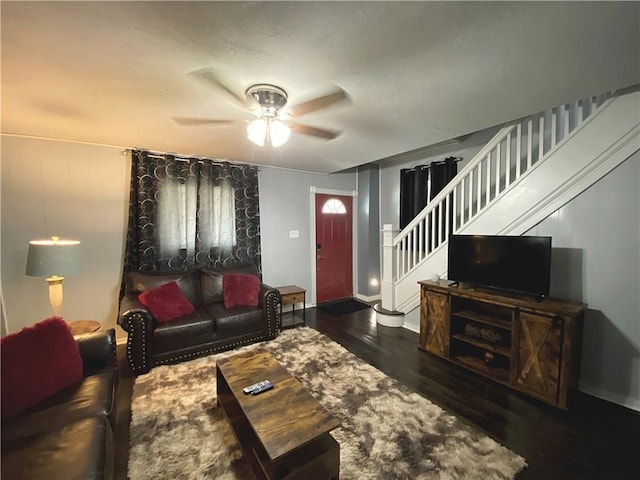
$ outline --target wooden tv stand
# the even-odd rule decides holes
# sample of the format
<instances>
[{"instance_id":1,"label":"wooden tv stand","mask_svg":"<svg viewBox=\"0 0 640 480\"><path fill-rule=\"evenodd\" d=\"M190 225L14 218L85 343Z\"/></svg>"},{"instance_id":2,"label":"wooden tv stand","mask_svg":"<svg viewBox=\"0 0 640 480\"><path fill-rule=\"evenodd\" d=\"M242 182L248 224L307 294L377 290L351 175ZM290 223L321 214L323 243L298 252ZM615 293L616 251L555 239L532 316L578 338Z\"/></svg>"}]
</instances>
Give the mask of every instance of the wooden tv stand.
<instances>
[{"instance_id":1,"label":"wooden tv stand","mask_svg":"<svg viewBox=\"0 0 640 480\"><path fill-rule=\"evenodd\" d=\"M519 391L566 410L568 390L577 387L585 304L548 298L540 300L530 296L475 289L468 285L449 286L449 280L419 282L421 290L420 332L419 348L458 364Z\"/></svg>"}]
</instances>

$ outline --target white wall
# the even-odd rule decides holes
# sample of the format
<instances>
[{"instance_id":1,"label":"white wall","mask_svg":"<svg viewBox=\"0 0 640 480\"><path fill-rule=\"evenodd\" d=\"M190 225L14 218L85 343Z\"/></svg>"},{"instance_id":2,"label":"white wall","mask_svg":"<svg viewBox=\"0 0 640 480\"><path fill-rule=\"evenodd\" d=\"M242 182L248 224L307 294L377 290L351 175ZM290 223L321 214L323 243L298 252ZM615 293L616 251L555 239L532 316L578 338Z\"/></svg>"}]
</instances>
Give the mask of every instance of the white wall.
<instances>
[{"instance_id":1,"label":"white wall","mask_svg":"<svg viewBox=\"0 0 640 480\"><path fill-rule=\"evenodd\" d=\"M81 240L83 264L81 273L65 278L62 314L66 320L91 319L100 321L104 327L114 327L116 319L128 201L130 158L122 154L123 149L64 142L25 138L2 135L1 192L1 274L3 301L9 334L52 315L48 297L48 287L44 278L26 276L24 272L29 241L54 236Z\"/></svg>"},{"instance_id":2,"label":"white wall","mask_svg":"<svg viewBox=\"0 0 640 480\"><path fill-rule=\"evenodd\" d=\"M532 229L526 234L552 236L551 296L588 303L585 319L580 381L580 390L640 411L640 151L635 154L587 190Z\"/></svg>"},{"instance_id":3,"label":"white wall","mask_svg":"<svg viewBox=\"0 0 640 480\"><path fill-rule=\"evenodd\" d=\"M24 272L29 240L54 236L82 240L83 268L79 274L65 278L62 315L67 319L96 319L106 327L115 326L127 223L131 156L121 154L125 149L2 135L1 190L1 274L2 298L9 334L51 315L46 281L41 278L25 276ZM264 281L273 285L297 284L311 291L311 267L309 205L310 187L352 191L356 188L355 173L316 174L263 167L258 175L261 200L261 225ZM299 239L289 239L289 230L299 230ZM125 338L125 332L116 326L119 339Z\"/></svg>"},{"instance_id":4,"label":"white wall","mask_svg":"<svg viewBox=\"0 0 640 480\"><path fill-rule=\"evenodd\" d=\"M350 191L356 190L356 176L353 171L327 175L265 167L261 167L259 176L263 282L275 286L295 284L307 290L307 304L312 290L311 252L310 191L311 186L327 189ZM299 238L289 239L290 230L298 230Z\"/></svg>"},{"instance_id":5,"label":"white wall","mask_svg":"<svg viewBox=\"0 0 640 480\"><path fill-rule=\"evenodd\" d=\"M0 261L2 301L9 333L31 325L51 315L45 279L24 276L24 271L29 240L57 235L82 240L84 260L82 273L65 278L63 314L67 319L97 319L109 328L115 324L128 207L130 158L121 154L123 149L16 137L3 135L1 149L1 210ZM585 325L580 390L640 410L640 153L637 153L606 177L542 222L528 234L553 236L552 296L583 301L589 304ZM264 281L273 285L297 284L311 291L311 276L309 201L310 187L350 191L356 188L355 174L350 172L331 175L315 174L263 167L259 175L261 203L261 223ZM381 223L398 223L397 201L389 195L398 195L400 165L381 168ZM434 159L457 154L470 161L472 148L468 142L463 150L440 152ZM299 239L289 239L289 230L299 230ZM119 338L125 333L116 328Z\"/></svg>"}]
</instances>

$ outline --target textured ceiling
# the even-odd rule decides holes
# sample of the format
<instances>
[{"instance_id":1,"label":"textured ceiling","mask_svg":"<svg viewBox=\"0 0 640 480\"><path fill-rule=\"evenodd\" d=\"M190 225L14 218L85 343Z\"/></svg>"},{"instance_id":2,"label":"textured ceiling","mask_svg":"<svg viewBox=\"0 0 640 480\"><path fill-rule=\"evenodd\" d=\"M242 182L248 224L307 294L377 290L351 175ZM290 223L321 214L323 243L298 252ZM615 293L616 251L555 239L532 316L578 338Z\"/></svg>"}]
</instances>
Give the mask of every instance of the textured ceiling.
<instances>
[{"instance_id":1,"label":"textured ceiling","mask_svg":"<svg viewBox=\"0 0 640 480\"><path fill-rule=\"evenodd\" d=\"M495 2L1 2L2 132L148 149L310 171L333 172L407 152L502 123L562 103L640 83L640 2ZM228 93L193 73L207 69L239 96L253 83L273 83L287 90L291 105L322 95L337 85L346 91L351 99L300 117L299 123L343 132L337 139L329 141L294 133L288 143L277 149L256 147L247 140L243 121L251 118ZM175 123L173 116L239 120L236 124L186 126Z\"/></svg>"}]
</instances>

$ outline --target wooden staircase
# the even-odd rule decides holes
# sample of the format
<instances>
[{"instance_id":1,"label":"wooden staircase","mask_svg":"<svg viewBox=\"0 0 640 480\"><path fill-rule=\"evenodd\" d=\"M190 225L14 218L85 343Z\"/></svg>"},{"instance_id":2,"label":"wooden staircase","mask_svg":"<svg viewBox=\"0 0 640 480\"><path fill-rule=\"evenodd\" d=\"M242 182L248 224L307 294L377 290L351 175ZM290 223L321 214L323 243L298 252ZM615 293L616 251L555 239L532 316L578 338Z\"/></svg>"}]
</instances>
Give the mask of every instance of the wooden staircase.
<instances>
[{"instance_id":1,"label":"wooden staircase","mask_svg":"<svg viewBox=\"0 0 640 480\"><path fill-rule=\"evenodd\" d=\"M389 225L383 226L383 273L381 287L381 311L410 313L419 306L419 281L438 276L446 279L448 233L522 235L592 185L638 150L640 143L640 93L637 88L630 92L594 97L558 107L506 125L494 137L426 207L405 229L398 233ZM393 325L384 314L377 313L380 324L417 329L417 322L393 319Z\"/></svg>"}]
</instances>

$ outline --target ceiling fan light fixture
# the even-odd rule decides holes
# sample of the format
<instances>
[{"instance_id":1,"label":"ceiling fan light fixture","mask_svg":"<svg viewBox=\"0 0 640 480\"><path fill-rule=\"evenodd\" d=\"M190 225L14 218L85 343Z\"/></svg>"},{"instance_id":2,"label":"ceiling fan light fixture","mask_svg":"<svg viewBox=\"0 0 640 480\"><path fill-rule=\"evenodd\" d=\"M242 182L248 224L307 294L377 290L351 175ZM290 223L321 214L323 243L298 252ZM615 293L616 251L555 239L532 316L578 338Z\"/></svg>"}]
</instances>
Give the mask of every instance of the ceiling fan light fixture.
<instances>
[{"instance_id":1,"label":"ceiling fan light fixture","mask_svg":"<svg viewBox=\"0 0 640 480\"><path fill-rule=\"evenodd\" d=\"M290 128L282 122L276 118L266 117L262 117L250 122L247 127L247 136L250 141L262 148L265 144L269 144L273 147L278 147L287 142L290 136L291 132Z\"/></svg>"},{"instance_id":2,"label":"ceiling fan light fixture","mask_svg":"<svg viewBox=\"0 0 640 480\"><path fill-rule=\"evenodd\" d=\"M276 148L286 143L290 137L292 130L296 133L328 140L334 139L341 133L295 123L296 117L327 107L340 101L349 99L347 93L340 88L320 97L308 100L293 107L293 111L285 111L283 107L287 106L288 96L286 90L271 84L253 84L245 92L246 101L242 99L230 89L217 79L215 75L205 69L198 73L206 80L229 94L239 103L255 116L254 120L246 124L247 137L251 142L260 147L267 145ZM175 122L182 125L209 125L236 123L232 120L224 120L193 118L173 117Z\"/></svg>"},{"instance_id":3,"label":"ceiling fan light fixture","mask_svg":"<svg viewBox=\"0 0 640 480\"><path fill-rule=\"evenodd\" d=\"M273 147L278 147L282 145L288 141L291 131L289 127L279 120L275 119L270 123L269 128L269 136L270 142Z\"/></svg>"},{"instance_id":4,"label":"ceiling fan light fixture","mask_svg":"<svg viewBox=\"0 0 640 480\"><path fill-rule=\"evenodd\" d=\"M247 136L249 140L260 147L264 146L267 134L268 125L266 120L262 118L259 118L249 123L247 127Z\"/></svg>"},{"instance_id":5,"label":"ceiling fan light fixture","mask_svg":"<svg viewBox=\"0 0 640 480\"><path fill-rule=\"evenodd\" d=\"M279 87L269 84L257 84L249 87L245 92L247 99L251 102L255 102L262 109L268 109L273 112L277 112L286 105L288 98L286 91Z\"/></svg>"}]
</instances>

